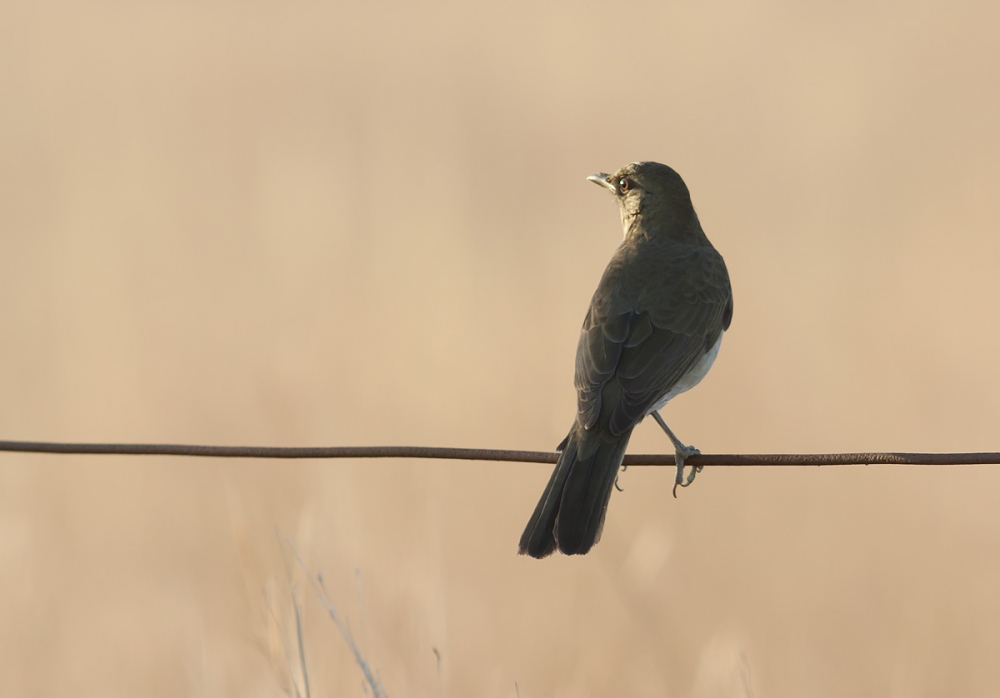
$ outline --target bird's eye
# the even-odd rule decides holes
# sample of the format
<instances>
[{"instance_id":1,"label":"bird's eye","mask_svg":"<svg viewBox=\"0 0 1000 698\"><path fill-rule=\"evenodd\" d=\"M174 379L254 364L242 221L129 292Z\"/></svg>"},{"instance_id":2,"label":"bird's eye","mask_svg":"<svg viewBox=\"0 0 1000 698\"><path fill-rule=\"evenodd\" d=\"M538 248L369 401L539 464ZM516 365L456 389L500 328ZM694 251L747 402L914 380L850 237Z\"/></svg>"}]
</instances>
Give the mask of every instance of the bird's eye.
<instances>
[{"instance_id":1,"label":"bird's eye","mask_svg":"<svg viewBox=\"0 0 1000 698\"><path fill-rule=\"evenodd\" d=\"M621 178L618 183L619 190L623 193L629 190L631 183L629 179L625 178Z\"/></svg>"}]
</instances>

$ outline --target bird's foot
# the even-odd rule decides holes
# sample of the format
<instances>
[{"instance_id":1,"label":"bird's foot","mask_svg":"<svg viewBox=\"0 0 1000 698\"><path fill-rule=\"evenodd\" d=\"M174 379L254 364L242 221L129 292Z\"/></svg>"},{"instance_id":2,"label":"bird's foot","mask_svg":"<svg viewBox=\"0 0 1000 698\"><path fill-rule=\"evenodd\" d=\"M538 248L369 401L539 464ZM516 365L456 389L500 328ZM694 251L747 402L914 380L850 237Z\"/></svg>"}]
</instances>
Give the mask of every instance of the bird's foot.
<instances>
[{"instance_id":1,"label":"bird's foot","mask_svg":"<svg viewBox=\"0 0 1000 698\"><path fill-rule=\"evenodd\" d=\"M687 487L694 481L697 474L702 470L703 466L693 466L685 482L684 477L684 472L685 460L690 457L696 455L700 455L700 450L692 446L688 446L680 443L676 448L675 452L676 472L675 483L673 489L673 497L677 497L676 491L678 486L683 487Z\"/></svg>"},{"instance_id":2,"label":"bird's foot","mask_svg":"<svg viewBox=\"0 0 1000 698\"><path fill-rule=\"evenodd\" d=\"M658 412L654 410L650 413L670 439L675 448L675 460L677 468L675 482L673 489L673 495L676 499L676 490L678 486L685 487L689 486L694 480L697 474L702 470L703 466L693 466L689 475L686 481L684 481L683 472L686 459L696 455L700 455L699 449L683 444L667 425Z\"/></svg>"}]
</instances>

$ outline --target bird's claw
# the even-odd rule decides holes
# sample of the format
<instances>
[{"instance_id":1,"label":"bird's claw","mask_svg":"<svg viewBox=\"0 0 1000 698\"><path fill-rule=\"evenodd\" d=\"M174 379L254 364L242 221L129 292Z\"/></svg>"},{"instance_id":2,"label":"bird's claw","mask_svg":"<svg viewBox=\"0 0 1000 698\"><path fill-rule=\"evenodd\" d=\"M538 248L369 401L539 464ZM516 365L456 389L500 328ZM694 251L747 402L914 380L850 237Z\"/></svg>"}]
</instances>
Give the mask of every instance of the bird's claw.
<instances>
[{"instance_id":1,"label":"bird's claw","mask_svg":"<svg viewBox=\"0 0 1000 698\"><path fill-rule=\"evenodd\" d=\"M696 476L703 468L703 466L692 466L686 481L684 479L684 472L685 460L690 457L696 455L700 455L700 450L692 446L686 446L679 448L675 450L676 473L675 482L672 493L675 499L677 496L676 491L678 486L683 487L687 487L692 484Z\"/></svg>"},{"instance_id":2,"label":"bird's claw","mask_svg":"<svg viewBox=\"0 0 1000 698\"><path fill-rule=\"evenodd\" d=\"M698 472L702 470L703 466L692 466L692 469L686 481L684 481L683 472L686 459L696 455L700 455L700 451L695 447L683 444L669 428L657 411L650 412L659 425L670 439L675 448L675 460L677 468L675 483L673 489L673 495L676 499L676 490L678 486L685 487L689 486L694 480Z\"/></svg>"}]
</instances>

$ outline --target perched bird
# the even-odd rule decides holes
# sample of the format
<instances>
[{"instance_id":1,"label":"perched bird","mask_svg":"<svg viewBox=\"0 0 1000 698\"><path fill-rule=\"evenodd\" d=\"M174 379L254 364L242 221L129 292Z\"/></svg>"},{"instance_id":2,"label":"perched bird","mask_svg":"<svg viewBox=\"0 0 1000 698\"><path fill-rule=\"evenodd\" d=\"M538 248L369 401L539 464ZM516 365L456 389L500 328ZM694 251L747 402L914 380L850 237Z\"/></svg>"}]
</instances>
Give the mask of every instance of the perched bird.
<instances>
[{"instance_id":1,"label":"perched bird","mask_svg":"<svg viewBox=\"0 0 1000 698\"><path fill-rule=\"evenodd\" d=\"M559 447L560 457L542 496L520 540L519 552L540 559L557 550L567 555L586 554L600 538L610 497L631 433L644 416L652 414L675 446L677 471L674 488L691 484L698 469L693 468L686 482L682 482L685 459L700 451L679 441L657 412L672 398L698 384L712 366L734 311L729 275L722 257L705 236L682 178L672 168L652 161L628 164L613 175L598 173L587 178L611 191L618 201L625 236L605 271L585 317L577 346L575 374L577 413L574 424Z\"/></svg>"}]
</instances>

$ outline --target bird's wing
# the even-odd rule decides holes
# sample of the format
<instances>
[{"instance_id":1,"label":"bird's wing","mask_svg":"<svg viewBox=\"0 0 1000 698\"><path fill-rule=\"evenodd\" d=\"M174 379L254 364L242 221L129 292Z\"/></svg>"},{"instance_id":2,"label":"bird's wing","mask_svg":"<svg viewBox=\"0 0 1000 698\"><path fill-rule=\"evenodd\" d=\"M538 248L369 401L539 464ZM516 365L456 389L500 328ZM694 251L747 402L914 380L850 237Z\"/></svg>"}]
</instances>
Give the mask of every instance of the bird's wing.
<instances>
[{"instance_id":1,"label":"bird's wing","mask_svg":"<svg viewBox=\"0 0 1000 698\"><path fill-rule=\"evenodd\" d=\"M612 434L618 435L633 427L704 355L715 343L731 317L732 299L727 271L720 255L712 247L696 247L673 259L663 274L640 274L645 282L632 293L620 293L623 284L611 277L637 270L611 264L595 295L581 330L577 351L575 383L578 393L578 420L583 427L589 429L599 422L606 423ZM626 280L624 287L634 286Z\"/></svg>"}]
</instances>

